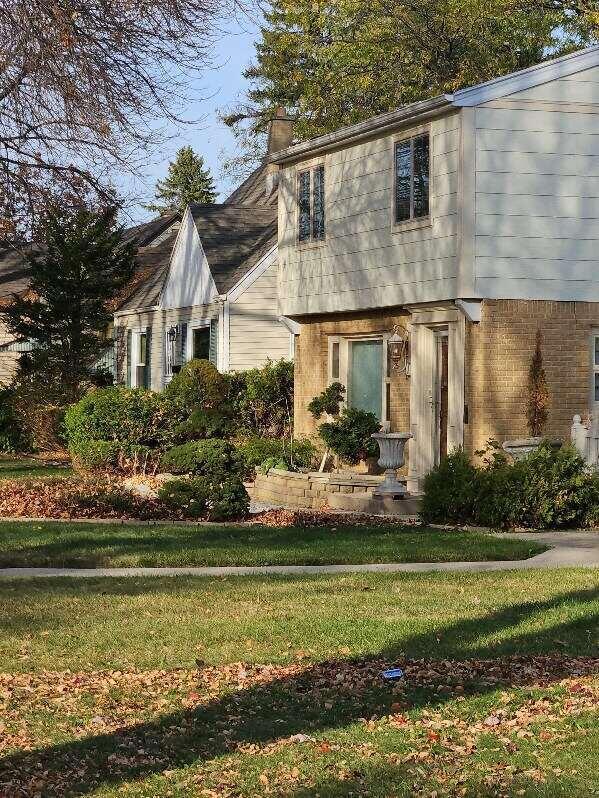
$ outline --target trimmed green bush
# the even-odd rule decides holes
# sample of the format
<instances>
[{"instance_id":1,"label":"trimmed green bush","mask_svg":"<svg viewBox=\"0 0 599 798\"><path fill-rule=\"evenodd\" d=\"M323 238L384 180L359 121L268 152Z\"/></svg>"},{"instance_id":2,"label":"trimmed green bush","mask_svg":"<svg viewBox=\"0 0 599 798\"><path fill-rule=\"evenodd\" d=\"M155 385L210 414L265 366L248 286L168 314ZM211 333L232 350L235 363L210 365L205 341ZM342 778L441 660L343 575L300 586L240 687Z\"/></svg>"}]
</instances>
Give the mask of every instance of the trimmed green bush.
<instances>
[{"instance_id":1,"label":"trimmed green bush","mask_svg":"<svg viewBox=\"0 0 599 798\"><path fill-rule=\"evenodd\" d=\"M208 360L195 359L190 361L183 366L178 374L174 376L165 391L167 399L185 410L188 414L198 407L206 410L219 408L227 399L228 385L227 378L218 372L215 366Z\"/></svg>"},{"instance_id":2,"label":"trimmed green bush","mask_svg":"<svg viewBox=\"0 0 599 798\"><path fill-rule=\"evenodd\" d=\"M327 413L332 416L337 416L340 411L340 406L343 401L346 390L344 386L338 382L333 382L328 386L308 404L307 408L315 420L319 420L323 414Z\"/></svg>"},{"instance_id":3,"label":"trimmed green bush","mask_svg":"<svg viewBox=\"0 0 599 798\"><path fill-rule=\"evenodd\" d=\"M166 506L176 511L182 512L186 516L192 518L204 518L207 513L207 504L211 490L209 482L203 476L188 480L172 480L163 484L158 491L158 497Z\"/></svg>"},{"instance_id":4,"label":"trimmed green bush","mask_svg":"<svg viewBox=\"0 0 599 798\"><path fill-rule=\"evenodd\" d=\"M524 527L542 529L574 528L587 526L599 517L599 476L589 472L583 460L573 447L565 446L557 450L548 442L543 442L539 448L522 460L511 464L500 454L493 455L482 467L474 466L462 451L454 451L425 478L421 513L424 523L447 523L470 524L500 528Z\"/></svg>"},{"instance_id":5,"label":"trimmed green bush","mask_svg":"<svg viewBox=\"0 0 599 798\"><path fill-rule=\"evenodd\" d=\"M378 446L371 436L381 430L380 422L374 414L354 408L347 408L333 421L322 424L319 428L319 434L329 449L339 456L344 462L355 464L368 457L376 456L378 452Z\"/></svg>"},{"instance_id":6,"label":"trimmed green bush","mask_svg":"<svg viewBox=\"0 0 599 798\"><path fill-rule=\"evenodd\" d=\"M249 511L249 496L241 480L234 477L221 481L212 481L204 477L197 477L187 480L180 479L167 482L159 489L159 499L167 506L188 517L199 518L212 521L239 520L245 518Z\"/></svg>"},{"instance_id":7,"label":"trimmed green bush","mask_svg":"<svg viewBox=\"0 0 599 798\"><path fill-rule=\"evenodd\" d=\"M172 448L162 457L161 466L163 470L176 474L192 474L206 477L212 480L220 480L243 474L245 464L242 456L230 442L219 439L208 439L199 441L193 441Z\"/></svg>"},{"instance_id":8,"label":"trimmed green bush","mask_svg":"<svg viewBox=\"0 0 599 798\"><path fill-rule=\"evenodd\" d=\"M136 462L147 462L149 455L158 454L170 444L173 434L171 413L163 395L140 389L131 389L119 387L111 387L91 392L78 402L67 409L64 420L64 426L69 450L72 456L86 468L110 468L126 459Z\"/></svg>"},{"instance_id":9,"label":"trimmed green bush","mask_svg":"<svg viewBox=\"0 0 599 798\"><path fill-rule=\"evenodd\" d=\"M267 436L273 438L289 437L293 419L293 380L294 368L293 363L283 360L276 362L268 362L265 366L229 375L229 399L236 428L240 434Z\"/></svg>"}]
</instances>

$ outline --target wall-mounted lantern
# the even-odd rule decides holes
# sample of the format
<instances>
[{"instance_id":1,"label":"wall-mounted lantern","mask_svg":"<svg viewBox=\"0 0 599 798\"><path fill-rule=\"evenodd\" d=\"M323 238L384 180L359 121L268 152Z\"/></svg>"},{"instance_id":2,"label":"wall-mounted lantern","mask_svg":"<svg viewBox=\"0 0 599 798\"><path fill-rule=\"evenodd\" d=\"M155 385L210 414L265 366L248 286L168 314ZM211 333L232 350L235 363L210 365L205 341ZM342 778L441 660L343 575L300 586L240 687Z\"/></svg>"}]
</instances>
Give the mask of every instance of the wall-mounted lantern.
<instances>
[{"instance_id":1,"label":"wall-mounted lantern","mask_svg":"<svg viewBox=\"0 0 599 798\"><path fill-rule=\"evenodd\" d=\"M393 329L393 333L387 341L388 350L392 371L409 376L410 372L410 356L409 333L407 329L401 325L395 324Z\"/></svg>"}]
</instances>

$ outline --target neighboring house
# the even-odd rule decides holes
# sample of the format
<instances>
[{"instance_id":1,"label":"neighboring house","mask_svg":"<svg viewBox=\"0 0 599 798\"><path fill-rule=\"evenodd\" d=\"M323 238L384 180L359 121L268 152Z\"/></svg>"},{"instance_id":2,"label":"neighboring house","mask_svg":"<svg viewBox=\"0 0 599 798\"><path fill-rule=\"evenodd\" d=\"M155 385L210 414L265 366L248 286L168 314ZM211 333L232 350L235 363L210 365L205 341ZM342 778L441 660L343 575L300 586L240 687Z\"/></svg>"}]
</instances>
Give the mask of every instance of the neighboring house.
<instances>
[{"instance_id":1,"label":"neighboring house","mask_svg":"<svg viewBox=\"0 0 599 798\"><path fill-rule=\"evenodd\" d=\"M552 401L547 435L568 439L573 414L599 410L599 46L456 93L414 104L292 147L271 157L271 167L278 167L280 294L281 312L300 323L296 349L295 423L297 435L313 434L315 426L305 406L330 382L339 380L348 387L348 404L373 411L395 431L410 431L408 486L418 490L423 477L447 450L460 446L473 453L491 438L501 440L526 436L526 385L538 327L544 335L543 354ZM387 343L397 324L400 338L410 337L409 375L391 369Z\"/></svg>"},{"instance_id":2,"label":"neighboring house","mask_svg":"<svg viewBox=\"0 0 599 798\"><path fill-rule=\"evenodd\" d=\"M268 360L291 359L293 355L295 324L279 316L277 288L277 193L271 167L264 162L222 204L192 205L182 213L167 214L128 230L125 239L135 241L138 247L136 273L114 305L114 346L100 364L112 370L118 383L161 390L186 361L195 357L209 358L221 371L243 370L264 365ZM29 281L22 257L16 250L0 249L0 303L10 301L11 295L28 290ZM20 353L30 349L30 343L12 340L0 326L0 384L10 381ZM291 122L280 112L270 127L268 149L270 154L291 142Z\"/></svg>"}]
</instances>

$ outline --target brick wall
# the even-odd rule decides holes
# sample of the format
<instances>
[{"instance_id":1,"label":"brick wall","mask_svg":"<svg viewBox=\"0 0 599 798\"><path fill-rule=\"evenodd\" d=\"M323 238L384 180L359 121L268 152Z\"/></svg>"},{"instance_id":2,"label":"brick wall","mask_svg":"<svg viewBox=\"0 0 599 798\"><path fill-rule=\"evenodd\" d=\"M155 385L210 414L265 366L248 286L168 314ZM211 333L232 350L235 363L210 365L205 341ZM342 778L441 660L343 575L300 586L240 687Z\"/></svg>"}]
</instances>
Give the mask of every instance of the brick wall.
<instances>
[{"instance_id":1,"label":"brick wall","mask_svg":"<svg viewBox=\"0 0 599 798\"><path fill-rule=\"evenodd\" d=\"M528 373L535 346L536 331L540 328L543 335L543 355L550 396L549 423L545 434L569 441L572 418L575 413L583 414L589 409L590 387L590 336L593 329L599 328L599 303L510 300L488 300L483 303L481 324L468 324L466 350L466 401L469 407L469 424L465 426L465 448L471 452L483 448L489 438L502 440L527 436L526 411Z\"/></svg>"},{"instance_id":2,"label":"brick wall","mask_svg":"<svg viewBox=\"0 0 599 798\"><path fill-rule=\"evenodd\" d=\"M379 310L365 313L314 317L299 319L301 326L300 335L296 338L295 361L295 433L298 437L313 436L317 425L311 415L306 409L309 402L326 388L328 381L328 337L332 335L357 335L375 333L391 333L395 323L406 324L410 316L404 311L391 309L383 315ZM409 419L409 381L405 376L392 373L391 380L391 402L390 415L392 431L403 431L408 429Z\"/></svg>"}]
</instances>

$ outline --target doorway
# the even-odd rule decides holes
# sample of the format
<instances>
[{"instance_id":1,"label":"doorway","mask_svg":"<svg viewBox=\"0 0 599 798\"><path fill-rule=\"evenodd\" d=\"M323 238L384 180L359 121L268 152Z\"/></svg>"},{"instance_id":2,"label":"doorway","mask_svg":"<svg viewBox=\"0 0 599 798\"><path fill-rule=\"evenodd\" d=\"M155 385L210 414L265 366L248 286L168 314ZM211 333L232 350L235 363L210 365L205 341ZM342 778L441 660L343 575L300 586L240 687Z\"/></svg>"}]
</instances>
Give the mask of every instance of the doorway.
<instances>
[{"instance_id":1,"label":"doorway","mask_svg":"<svg viewBox=\"0 0 599 798\"><path fill-rule=\"evenodd\" d=\"M435 331L436 358L434 399L433 406L435 416L434 420L435 436L435 463L437 464L448 454L448 403L449 395L448 330Z\"/></svg>"}]
</instances>

